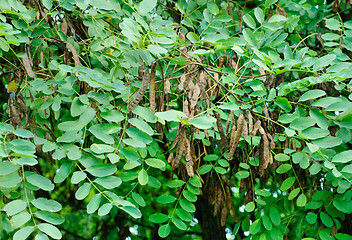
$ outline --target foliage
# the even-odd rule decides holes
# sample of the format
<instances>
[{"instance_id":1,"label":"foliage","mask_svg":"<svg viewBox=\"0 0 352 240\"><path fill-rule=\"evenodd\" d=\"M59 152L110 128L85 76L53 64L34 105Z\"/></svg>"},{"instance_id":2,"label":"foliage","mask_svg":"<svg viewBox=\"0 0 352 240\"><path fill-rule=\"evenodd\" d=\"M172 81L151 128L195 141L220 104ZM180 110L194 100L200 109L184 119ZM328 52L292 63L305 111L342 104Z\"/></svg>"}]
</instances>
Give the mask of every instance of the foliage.
<instances>
[{"instance_id":1,"label":"foliage","mask_svg":"<svg viewBox=\"0 0 352 240\"><path fill-rule=\"evenodd\" d=\"M27 239L87 239L155 239L160 238L211 239L210 230L219 239L231 238L242 239L351 239L352 189L352 152L351 148L352 102L350 73L352 53L352 22L350 18L350 1L332 1L325 4L318 0L295 1L279 0L226 2L209 0L167 1L52 0L32 1L4 0L1 5L0 24L1 88L0 157L1 223L0 238Z\"/></svg>"}]
</instances>

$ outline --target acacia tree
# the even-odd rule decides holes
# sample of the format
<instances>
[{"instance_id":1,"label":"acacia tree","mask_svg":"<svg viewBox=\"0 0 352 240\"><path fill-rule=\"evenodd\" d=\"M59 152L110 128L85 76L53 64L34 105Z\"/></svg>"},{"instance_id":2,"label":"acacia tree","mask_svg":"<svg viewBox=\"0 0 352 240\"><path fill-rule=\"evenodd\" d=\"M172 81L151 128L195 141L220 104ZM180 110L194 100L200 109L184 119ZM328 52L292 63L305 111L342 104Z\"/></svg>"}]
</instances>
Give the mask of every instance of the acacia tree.
<instances>
[{"instance_id":1,"label":"acacia tree","mask_svg":"<svg viewBox=\"0 0 352 240\"><path fill-rule=\"evenodd\" d=\"M177 238L192 239L351 239L352 189L352 152L351 148L352 106L350 75L352 43L351 1L332 1L310 0L297 2L288 0L244 1L183 0L179 1L147 0L140 1L78 0L2 0L0 22L1 103L0 144L1 238L26 239L142 239Z\"/></svg>"}]
</instances>

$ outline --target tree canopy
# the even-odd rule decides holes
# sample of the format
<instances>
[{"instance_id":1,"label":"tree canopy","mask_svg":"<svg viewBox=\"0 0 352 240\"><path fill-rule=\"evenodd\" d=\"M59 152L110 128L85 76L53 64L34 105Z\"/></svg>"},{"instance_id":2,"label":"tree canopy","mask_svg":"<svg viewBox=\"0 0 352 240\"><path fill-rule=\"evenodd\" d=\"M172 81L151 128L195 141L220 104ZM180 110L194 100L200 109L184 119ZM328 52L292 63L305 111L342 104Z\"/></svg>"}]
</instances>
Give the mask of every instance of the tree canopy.
<instances>
[{"instance_id":1,"label":"tree canopy","mask_svg":"<svg viewBox=\"0 0 352 240\"><path fill-rule=\"evenodd\" d=\"M261 0L229 1L207 0L144 0L140 1L124 0L2 0L0 8L0 145L0 239L7 239L191 239L268 239L341 240L352 239L352 151L351 147L352 111L351 77L352 39L351 0L345 0Z\"/></svg>"}]
</instances>

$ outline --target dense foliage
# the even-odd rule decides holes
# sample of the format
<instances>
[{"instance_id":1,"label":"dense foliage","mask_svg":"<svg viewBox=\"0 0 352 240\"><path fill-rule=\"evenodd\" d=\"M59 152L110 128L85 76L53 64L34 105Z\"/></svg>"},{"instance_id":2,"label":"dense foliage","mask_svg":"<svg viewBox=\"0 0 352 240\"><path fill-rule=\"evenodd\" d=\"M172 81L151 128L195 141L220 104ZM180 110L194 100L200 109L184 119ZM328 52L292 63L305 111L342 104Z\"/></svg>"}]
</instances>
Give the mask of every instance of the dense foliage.
<instances>
[{"instance_id":1,"label":"dense foliage","mask_svg":"<svg viewBox=\"0 0 352 240\"><path fill-rule=\"evenodd\" d=\"M0 119L0 210L0 239L7 239L186 239L352 239L352 152L351 148L352 110L351 80L352 38L351 1L291 0L239 1L189 0L173 1L167 0L120 1L107 0L2 0L0 8Z\"/></svg>"}]
</instances>

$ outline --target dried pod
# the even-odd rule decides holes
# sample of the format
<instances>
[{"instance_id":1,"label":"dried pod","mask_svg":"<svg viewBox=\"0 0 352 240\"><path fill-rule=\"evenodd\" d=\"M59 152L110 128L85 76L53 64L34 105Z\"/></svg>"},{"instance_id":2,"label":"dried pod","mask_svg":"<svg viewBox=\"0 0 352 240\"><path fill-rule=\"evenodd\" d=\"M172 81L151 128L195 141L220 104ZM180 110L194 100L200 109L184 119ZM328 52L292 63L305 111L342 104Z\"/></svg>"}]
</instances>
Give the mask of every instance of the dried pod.
<instances>
[{"instance_id":1,"label":"dried pod","mask_svg":"<svg viewBox=\"0 0 352 240\"><path fill-rule=\"evenodd\" d=\"M145 64L142 64L142 65L138 67L138 80L142 81L143 79L143 65Z\"/></svg>"},{"instance_id":2,"label":"dried pod","mask_svg":"<svg viewBox=\"0 0 352 240\"><path fill-rule=\"evenodd\" d=\"M193 89L192 94L191 100L190 103L190 108L192 112L193 112L196 105L197 105L199 96L201 91L199 86L200 85L196 84Z\"/></svg>"},{"instance_id":3,"label":"dried pod","mask_svg":"<svg viewBox=\"0 0 352 240\"><path fill-rule=\"evenodd\" d=\"M155 61L152 65L151 69L150 80L149 97L150 103L150 107L152 112L155 113L156 104L155 97L155 81L156 69L156 65Z\"/></svg>"},{"instance_id":4,"label":"dried pod","mask_svg":"<svg viewBox=\"0 0 352 240\"><path fill-rule=\"evenodd\" d=\"M224 200L222 204L221 217L221 226L224 227L226 223L227 212L226 203Z\"/></svg>"},{"instance_id":5,"label":"dried pod","mask_svg":"<svg viewBox=\"0 0 352 240\"><path fill-rule=\"evenodd\" d=\"M252 112L249 112L247 117L248 119L248 130L250 134L253 130L253 117L251 113Z\"/></svg>"},{"instance_id":6,"label":"dried pod","mask_svg":"<svg viewBox=\"0 0 352 240\"><path fill-rule=\"evenodd\" d=\"M78 54L76 50L72 44L70 42L66 41L66 43L67 47L71 50L74 60L75 66L77 67L81 65L80 62Z\"/></svg>"},{"instance_id":7,"label":"dried pod","mask_svg":"<svg viewBox=\"0 0 352 240\"><path fill-rule=\"evenodd\" d=\"M142 85L138 92L137 93L135 97L130 103L128 106L127 110L130 111L132 111L138 104L142 99L147 89L150 80L150 76L148 68L144 73L143 78Z\"/></svg>"},{"instance_id":8,"label":"dried pod","mask_svg":"<svg viewBox=\"0 0 352 240\"><path fill-rule=\"evenodd\" d=\"M221 175L221 178L228 187L235 187L235 185L231 180L230 182L230 178L229 180L225 175Z\"/></svg>"},{"instance_id":9,"label":"dried pod","mask_svg":"<svg viewBox=\"0 0 352 240\"><path fill-rule=\"evenodd\" d=\"M258 69L261 75L263 82L265 83L267 79L267 76L265 71L262 67L258 67L260 68Z\"/></svg>"},{"instance_id":10,"label":"dried pod","mask_svg":"<svg viewBox=\"0 0 352 240\"><path fill-rule=\"evenodd\" d=\"M255 123L253 127L253 129L250 133L249 135L250 137L254 137L257 133L258 130L261 126L261 121L258 119Z\"/></svg>"},{"instance_id":11,"label":"dried pod","mask_svg":"<svg viewBox=\"0 0 352 240\"><path fill-rule=\"evenodd\" d=\"M297 150L296 141L297 140L293 138L292 141L292 148L293 150Z\"/></svg>"},{"instance_id":12,"label":"dried pod","mask_svg":"<svg viewBox=\"0 0 352 240\"><path fill-rule=\"evenodd\" d=\"M248 136L248 125L247 121L244 120L244 122L242 134L244 139Z\"/></svg>"},{"instance_id":13,"label":"dried pod","mask_svg":"<svg viewBox=\"0 0 352 240\"><path fill-rule=\"evenodd\" d=\"M225 188L226 194L226 204L229 211L230 215L235 222L237 223L238 221L237 217L236 217L234 208L232 202L232 196L231 192L230 187L226 186Z\"/></svg>"},{"instance_id":14,"label":"dried pod","mask_svg":"<svg viewBox=\"0 0 352 240\"><path fill-rule=\"evenodd\" d=\"M270 162L270 156L271 154L269 141L267 137L267 135L262 127L260 127L259 130L262 135L262 143L263 141L262 148L262 157L260 157L259 170L259 175L263 177L264 173L265 170L268 166Z\"/></svg>"},{"instance_id":15,"label":"dried pod","mask_svg":"<svg viewBox=\"0 0 352 240\"><path fill-rule=\"evenodd\" d=\"M177 149L176 153L175 162L174 160L175 165L179 165L177 164L179 163L184 152L186 147L185 144L185 135L184 137L185 130L186 129L182 128L180 133L179 140L177 144Z\"/></svg>"},{"instance_id":16,"label":"dried pod","mask_svg":"<svg viewBox=\"0 0 352 240\"><path fill-rule=\"evenodd\" d=\"M270 144L271 148L275 148L275 143L273 138L271 134L269 133L267 133L267 136L270 141Z\"/></svg>"},{"instance_id":17,"label":"dried pod","mask_svg":"<svg viewBox=\"0 0 352 240\"><path fill-rule=\"evenodd\" d=\"M174 159L174 153L170 153L168 157L167 161L170 165L173 161Z\"/></svg>"},{"instance_id":18,"label":"dried pod","mask_svg":"<svg viewBox=\"0 0 352 240\"><path fill-rule=\"evenodd\" d=\"M237 147L237 145L239 141L242 134L243 129L245 120L244 121L244 117L243 113L241 113L238 118L237 123L237 130L235 135L234 138L231 138L230 145L230 151L227 158L228 160L232 159L232 158Z\"/></svg>"},{"instance_id":19,"label":"dried pod","mask_svg":"<svg viewBox=\"0 0 352 240\"><path fill-rule=\"evenodd\" d=\"M231 114L228 114L226 123L225 132L228 133L230 124L230 118L231 120L230 115Z\"/></svg>"},{"instance_id":20,"label":"dried pod","mask_svg":"<svg viewBox=\"0 0 352 240\"><path fill-rule=\"evenodd\" d=\"M221 56L219 59L219 65L218 65L221 69L223 67L225 62L227 58L226 56Z\"/></svg>"},{"instance_id":21,"label":"dried pod","mask_svg":"<svg viewBox=\"0 0 352 240\"><path fill-rule=\"evenodd\" d=\"M35 74L32 68L31 61L28 57L23 57L22 60L24 66L28 76L32 78L35 78Z\"/></svg>"},{"instance_id":22,"label":"dried pod","mask_svg":"<svg viewBox=\"0 0 352 240\"><path fill-rule=\"evenodd\" d=\"M225 133L223 128L222 123L220 116L220 114L218 112L214 111L214 115L216 119L216 122L217 126L222 142L222 149L227 149L227 143Z\"/></svg>"}]
</instances>

